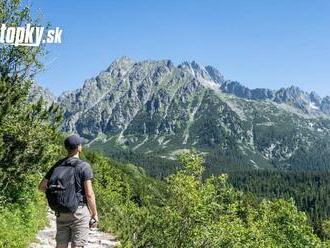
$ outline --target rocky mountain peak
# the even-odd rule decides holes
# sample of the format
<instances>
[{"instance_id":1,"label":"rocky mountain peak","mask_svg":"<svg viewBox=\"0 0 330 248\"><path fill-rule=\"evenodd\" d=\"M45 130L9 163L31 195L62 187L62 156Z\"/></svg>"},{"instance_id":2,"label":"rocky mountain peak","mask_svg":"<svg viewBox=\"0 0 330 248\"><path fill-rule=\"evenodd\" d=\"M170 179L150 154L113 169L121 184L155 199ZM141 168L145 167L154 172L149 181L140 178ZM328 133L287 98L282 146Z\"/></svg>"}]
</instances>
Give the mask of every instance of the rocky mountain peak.
<instances>
[{"instance_id":1,"label":"rocky mountain peak","mask_svg":"<svg viewBox=\"0 0 330 248\"><path fill-rule=\"evenodd\" d=\"M223 92L233 94L241 98L244 98L254 100L260 100L273 99L274 93L274 91L267 89L260 88L252 89L252 90L244 86L238 82L237 81L233 81L227 80L229 81L225 81L221 86L221 89Z\"/></svg>"},{"instance_id":2,"label":"rocky mountain peak","mask_svg":"<svg viewBox=\"0 0 330 248\"><path fill-rule=\"evenodd\" d=\"M132 66L134 65L134 61L128 57L124 56L113 61L106 71L111 73L111 76L121 77L124 74L128 71L129 71Z\"/></svg>"},{"instance_id":3,"label":"rocky mountain peak","mask_svg":"<svg viewBox=\"0 0 330 248\"><path fill-rule=\"evenodd\" d=\"M77 133L90 140L90 146L101 147L109 151L121 148L143 153L174 159L176 152L193 147L216 157L216 161L226 161L230 164L236 164L238 156L242 162L239 166L251 166L255 168L264 168L275 165L288 167L290 162L293 166L301 166L301 153L300 148L307 145L312 149L318 144L318 140L312 137L327 137L326 144L330 133L330 122L326 115L330 116L330 97L321 98L314 92L308 93L295 86L274 90L260 88L250 89L236 81L224 80L219 71L211 66L203 66L194 61L175 66L170 60L148 60L136 62L126 57L122 57L113 62L107 69L90 79L86 80L83 87L59 97L58 102L64 111L63 130Z\"/></svg>"},{"instance_id":4,"label":"rocky mountain peak","mask_svg":"<svg viewBox=\"0 0 330 248\"><path fill-rule=\"evenodd\" d=\"M49 105L54 102L56 101L56 97L47 89L45 89L36 83L34 82L31 86L30 93L28 97L28 101L31 102L35 103L42 97L45 102Z\"/></svg>"},{"instance_id":5,"label":"rocky mountain peak","mask_svg":"<svg viewBox=\"0 0 330 248\"><path fill-rule=\"evenodd\" d=\"M97 101L106 92L111 88L113 83L116 84L127 78L131 84L142 84L139 89L144 89L150 91L146 89L159 84L163 77L167 76L171 77L175 74L180 76L192 84L199 83L208 88L226 93L232 94L238 97L248 99L260 101L265 100L269 100L290 105L301 110L305 113L321 114L330 112L330 108L328 103L328 99L323 99L314 92L308 93L295 86L291 86L287 88L282 88L277 91L263 88L250 89L238 82L229 80L225 81L223 75L215 68L209 65L205 67L195 61L190 62L186 61L176 67L171 60L146 60L136 62L128 57L124 56L117 59L104 71L94 78L85 81L82 91L76 92L72 95L68 97L63 94L61 98L68 100L70 97L74 102L77 96L83 99L94 99ZM170 73L176 71L175 73L171 76ZM81 106L87 106L81 102ZM88 104L89 107L94 104ZM176 77L175 81L179 80Z\"/></svg>"},{"instance_id":6,"label":"rocky mountain peak","mask_svg":"<svg viewBox=\"0 0 330 248\"><path fill-rule=\"evenodd\" d=\"M225 82L224 76L215 68L209 65L205 67L205 69L208 73L210 77L211 77L213 81L221 85L222 84Z\"/></svg>"},{"instance_id":7,"label":"rocky mountain peak","mask_svg":"<svg viewBox=\"0 0 330 248\"><path fill-rule=\"evenodd\" d=\"M282 88L276 92L275 96L274 101L278 103L285 103L293 106L301 110L306 113L313 114L318 114L325 113L322 109L322 100L320 96L319 96L314 92L309 93L304 91L298 87L294 86L291 86L287 88Z\"/></svg>"},{"instance_id":8,"label":"rocky mountain peak","mask_svg":"<svg viewBox=\"0 0 330 248\"><path fill-rule=\"evenodd\" d=\"M321 102L321 107L320 107L323 113L324 112L326 114L330 115L330 96L327 96L323 98Z\"/></svg>"},{"instance_id":9,"label":"rocky mountain peak","mask_svg":"<svg viewBox=\"0 0 330 248\"><path fill-rule=\"evenodd\" d=\"M275 101L279 102L283 101L287 101L292 100L297 97L301 96L304 92L300 90L301 89L295 86L291 86L287 88L282 88L277 91Z\"/></svg>"},{"instance_id":10,"label":"rocky mountain peak","mask_svg":"<svg viewBox=\"0 0 330 248\"><path fill-rule=\"evenodd\" d=\"M114 60L111 64L109 68L124 67L129 66L135 63L134 60L126 56L121 56L123 57L120 57Z\"/></svg>"},{"instance_id":11,"label":"rocky mountain peak","mask_svg":"<svg viewBox=\"0 0 330 248\"><path fill-rule=\"evenodd\" d=\"M214 81L213 80L213 79L209 74L207 70L201 65L196 62L197 61L187 62L188 61L184 62L177 67L180 69L182 69L188 72L195 78L198 80Z\"/></svg>"},{"instance_id":12,"label":"rocky mountain peak","mask_svg":"<svg viewBox=\"0 0 330 248\"><path fill-rule=\"evenodd\" d=\"M313 102L318 106L322 105L321 104L322 98L314 91L313 90L310 94L310 98L312 102Z\"/></svg>"}]
</instances>

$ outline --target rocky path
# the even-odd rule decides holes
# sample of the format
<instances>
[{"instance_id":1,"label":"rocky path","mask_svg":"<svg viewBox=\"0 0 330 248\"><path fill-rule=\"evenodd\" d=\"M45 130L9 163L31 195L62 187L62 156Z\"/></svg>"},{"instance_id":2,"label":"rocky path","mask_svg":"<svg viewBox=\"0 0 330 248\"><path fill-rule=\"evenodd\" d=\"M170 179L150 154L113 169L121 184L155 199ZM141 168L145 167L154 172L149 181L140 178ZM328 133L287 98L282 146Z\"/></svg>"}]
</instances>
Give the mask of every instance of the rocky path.
<instances>
[{"instance_id":1,"label":"rocky path","mask_svg":"<svg viewBox=\"0 0 330 248\"><path fill-rule=\"evenodd\" d=\"M28 248L53 248L56 246L55 239L56 229L55 216L50 210L48 213L49 224L44 229L39 231L36 237L36 242L31 244ZM91 231L90 232L89 244L88 244L87 248L108 248L117 247L119 244L115 237L110 234L104 233L96 229Z\"/></svg>"}]
</instances>

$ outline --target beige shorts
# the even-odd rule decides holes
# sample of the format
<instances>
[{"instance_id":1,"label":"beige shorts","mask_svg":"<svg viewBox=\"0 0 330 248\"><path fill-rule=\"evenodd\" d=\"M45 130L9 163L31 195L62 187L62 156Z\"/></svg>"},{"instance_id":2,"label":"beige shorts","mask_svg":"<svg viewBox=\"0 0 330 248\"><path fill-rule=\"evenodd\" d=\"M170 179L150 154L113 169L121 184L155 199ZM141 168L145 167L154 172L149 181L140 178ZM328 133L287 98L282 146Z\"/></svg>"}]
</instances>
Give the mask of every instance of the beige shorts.
<instances>
[{"instance_id":1,"label":"beige shorts","mask_svg":"<svg viewBox=\"0 0 330 248\"><path fill-rule=\"evenodd\" d=\"M86 246L88 242L90 214L87 206L79 206L75 213L61 213L56 219L57 230L56 237L56 241L58 245L65 245L71 242L75 246Z\"/></svg>"}]
</instances>

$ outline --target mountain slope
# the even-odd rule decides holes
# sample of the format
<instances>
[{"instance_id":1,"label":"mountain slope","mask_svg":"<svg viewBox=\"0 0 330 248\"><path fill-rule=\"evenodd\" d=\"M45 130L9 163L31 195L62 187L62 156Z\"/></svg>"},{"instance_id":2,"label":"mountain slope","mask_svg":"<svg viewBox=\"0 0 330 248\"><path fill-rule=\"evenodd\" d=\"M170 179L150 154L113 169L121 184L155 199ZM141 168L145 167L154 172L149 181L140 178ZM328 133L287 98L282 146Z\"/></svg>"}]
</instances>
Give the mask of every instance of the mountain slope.
<instances>
[{"instance_id":1,"label":"mountain slope","mask_svg":"<svg viewBox=\"0 0 330 248\"><path fill-rule=\"evenodd\" d=\"M51 103L56 101L56 97L47 89L42 88L41 86L35 83L34 82L31 86L30 93L28 97L28 101L34 103L35 103L41 98L43 98L44 101L46 101L47 105L50 105Z\"/></svg>"},{"instance_id":2,"label":"mountain slope","mask_svg":"<svg viewBox=\"0 0 330 248\"><path fill-rule=\"evenodd\" d=\"M90 146L107 151L128 150L140 154L168 159L175 159L176 154L187 149L195 148L206 155L210 173L215 173L224 168L283 168L300 169L304 168L317 169L328 169L326 158L330 158L328 146L330 128L329 113L330 102L329 97L322 99L315 93L306 93L296 87L284 88L277 91L266 89L257 89L251 90L234 81L226 81L219 71L210 66L203 67L195 62L185 62L176 67L170 60L137 62L125 57L116 60L104 71L97 76L86 81L81 89L61 95L57 101L65 111L63 129L69 132L76 132L90 140ZM321 159L318 155L321 151L323 155Z\"/></svg>"}]
</instances>

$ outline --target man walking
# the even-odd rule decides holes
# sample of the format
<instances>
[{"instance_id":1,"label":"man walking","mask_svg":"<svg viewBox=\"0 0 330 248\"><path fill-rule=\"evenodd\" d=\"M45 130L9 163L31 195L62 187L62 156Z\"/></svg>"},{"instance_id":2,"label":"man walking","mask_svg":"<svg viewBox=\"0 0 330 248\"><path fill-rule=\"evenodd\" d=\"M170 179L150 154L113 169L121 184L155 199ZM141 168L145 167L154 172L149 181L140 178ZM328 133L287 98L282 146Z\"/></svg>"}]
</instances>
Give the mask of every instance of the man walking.
<instances>
[{"instance_id":1,"label":"man walking","mask_svg":"<svg viewBox=\"0 0 330 248\"><path fill-rule=\"evenodd\" d=\"M67 248L70 241L72 247L83 247L87 245L88 241L89 227L95 227L98 221L98 217L94 192L92 186L92 181L93 175L90 164L79 159L79 155L82 149L83 139L76 135L71 135L65 139L64 145L69 155L53 165L39 185L39 189L46 193L47 198L50 208L54 210L56 215L56 223L57 229L56 238L57 248Z\"/></svg>"}]
</instances>

